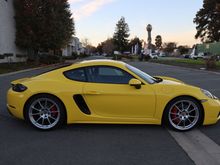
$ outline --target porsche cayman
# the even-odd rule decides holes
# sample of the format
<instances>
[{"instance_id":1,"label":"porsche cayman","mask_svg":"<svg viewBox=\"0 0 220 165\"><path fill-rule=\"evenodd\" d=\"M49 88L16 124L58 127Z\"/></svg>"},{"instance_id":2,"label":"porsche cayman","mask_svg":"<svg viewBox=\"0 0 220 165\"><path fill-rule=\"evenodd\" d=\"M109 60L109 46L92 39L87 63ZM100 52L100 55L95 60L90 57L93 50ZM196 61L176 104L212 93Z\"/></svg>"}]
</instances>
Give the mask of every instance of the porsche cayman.
<instances>
[{"instance_id":1,"label":"porsche cayman","mask_svg":"<svg viewBox=\"0 0 220 165\"><path fill-rule=\"evenodd\" d=\"M12 115L20 119L24 119L34 127L43 130L49 130L60 126L64 124L79 123L137 124L145 124L166 125L178 131L187 131L199 125L206 125L215 124L220 118L220 100L208 91L197 87L186 84L179 80L168 77L153 77L138 69L130 65L123 62L108 60L91 60L89 61L83 61L75 64L50 71L34 77L21 79L13 81L7 95L7 108Z\"/></svg>"}]
</instances>

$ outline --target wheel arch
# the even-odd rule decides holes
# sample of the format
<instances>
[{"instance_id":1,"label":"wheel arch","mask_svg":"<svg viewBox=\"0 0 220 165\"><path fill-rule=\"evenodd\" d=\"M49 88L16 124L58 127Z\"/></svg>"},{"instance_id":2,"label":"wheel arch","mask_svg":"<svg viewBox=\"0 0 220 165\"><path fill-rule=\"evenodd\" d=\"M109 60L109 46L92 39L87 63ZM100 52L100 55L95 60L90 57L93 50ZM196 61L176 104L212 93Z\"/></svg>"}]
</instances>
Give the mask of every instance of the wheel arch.
<instances>
[{"instance_id":1,"label":"wheel arch","mask_svg":"<svg viewBox=\"0 0 220 165\"><path fill-rule=\"evenodd\" d=\"M204 112L204 108L200 100L193 96L187 95L179 95L181 96L177 96L170 100L166 105L163 111L162 117L161 120L162 125L166 124L165 123L165 114L169 106L174 100L185 97L186 98L190 98L194 100L200 105L202 114L201 120L199 124L200 126L204 121L204 114L205 116Z\"/></svg>"},{"instance_id":2,"label":"wheel arch","mask_svg":"<svg viewBox=\"0 0 220 165\"><path fill-rule=\"evenodd\" d=\"M39 93L35 94L29 97L25 103L24 105L23 112L24 119L26 120L25 111L27 108L28 103L34 98L39 96L44 95L45 97L45 95L56 98L58 100L59 100L62 105L64 109L65 117L65 122L67 122L67 114L66 107L62 100L63 99L61 99L57 96L53 94L47 93Z\"/></svg>"}]
</instances>

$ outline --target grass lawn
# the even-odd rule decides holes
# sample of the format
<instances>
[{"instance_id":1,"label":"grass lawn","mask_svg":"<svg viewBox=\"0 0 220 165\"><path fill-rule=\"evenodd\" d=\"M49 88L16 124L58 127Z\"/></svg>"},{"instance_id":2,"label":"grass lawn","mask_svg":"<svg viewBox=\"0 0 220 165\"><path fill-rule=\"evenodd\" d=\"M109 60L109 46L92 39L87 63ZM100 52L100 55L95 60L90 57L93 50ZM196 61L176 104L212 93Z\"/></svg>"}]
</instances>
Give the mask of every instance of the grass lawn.
<instances>
[{"instance_id":1,"label":"grass lawn","mask_svg":"<svg viewBox=\"0 0 220 165\"><path fill-rule=\"evenodd\" d=\"M179 58L175 58L163 57L165 58L153 59L148 62L150 62L159 63L171 65L180 66L195 68L204 68L206 67L205 60L199 59L196 60L192 59ZM216 61L217 68L215 69L220 70L220 61L219 61L217 63Z\"/></svg>"}]
</instances>

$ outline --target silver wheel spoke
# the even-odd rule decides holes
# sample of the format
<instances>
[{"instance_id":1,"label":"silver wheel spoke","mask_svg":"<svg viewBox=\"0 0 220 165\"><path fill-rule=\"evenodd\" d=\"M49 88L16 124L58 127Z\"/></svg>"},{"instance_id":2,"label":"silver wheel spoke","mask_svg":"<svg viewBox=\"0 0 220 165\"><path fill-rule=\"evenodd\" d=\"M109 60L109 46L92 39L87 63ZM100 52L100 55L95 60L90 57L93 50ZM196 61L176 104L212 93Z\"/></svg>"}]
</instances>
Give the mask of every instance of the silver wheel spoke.
<instances>
[{"instance_id":1,"label":"silver wheel spoke","mask_svg":"<svg viewBox=\"0 0 220 165\"><path fill-rule=\"evenodd\" d=\"M42 113L31 113L32 116L40 115Z\"/></svg>"},{"instance_id":2,"label":"silver wheel spoke","mask_svg":"<svg viewBox=\"0 0 220 165\"><path fill-rule=\"evenodd\" d=\"M41 103L41 101L38 101L38 103L43 110L44 108L44 107Z\"/></svg>"},{"instance_id":3,"label":"silver wheel spoke","mask_svg":"<svg viewBox=\"0 0 220 165\"><path fill-rule=\"evenodd\" d=\"M182 121L180 120L178 124L176 125L179 126Z\"/></svg>"},{"instance_id":4,"label":"silver wheel spoke","mask_svg":"<svg viewBox=\"0 0 220 165\"><path fill-rule=\"evenodd\" d=\"M194 118L198 117L197 116L193 116L189 115L189 117Z\"/></svg>"},{"instance_id":5,"label":"silver wheel spoke","mask_svg":"<svg viewBox=\"0 0 220 165\"><path fill-rule=\"evenodd\" d=\"M188 112L191 105L190 102L186 110Z\"/></svg>"},{"instance_id":6,"label":"silver wheel spoke","mask_svg":"<svg viewBox=\"0 0 220 165\"><path fill-rule=\"evenodd\" d=\"M171 120L173 121L179 118L179 117L180 116L176 117L173 119Z\"/></svg>"},{"instance_id":7,"label":"silver wheel spoke","mask_svg":"<svg viewBox=\"0 0 220 165\"><path fill-rule=\"evenodd\" d=\"M179 112L182 112L182 110L180 110L180 109L176 104L175 106Z\"/></svg>"},{"instance_id":8,"label":"silver wheel spoke","mask_svg":"<svg viewBox=\"0 0 220 165\"><path fill-rule=\"evenodd\" d=\"M50 122L49 116L47 119L50 125L51 125L51 120Z\"/></svg>"},{"instance_id":9,"label":"silver wheel spoke","mask_svg":"<svg viewBox=\"0 0 220 165\"><path fill-rule=\"evenodd\" d=\"M48 110L52 110L50 109L55 106L54 104L48 108Z\"/></svg>"},{"instance_id":10,"label":"silver wheel spoke","mask_svg":"<svg viewBox=\"0 0 220 165\"><path fill-rule=\"evenodd\" d=\"M184 110L184 106L183 102L181 102L182 108L182 112Z\"/></svg>"},{"instance_id":11,"label":"silver wheel spoke","mask_svg":"<svg viewBox=\"0 0 220 165\"><path fill-rule=\"evenodd\" d=\"M57 119L51 116L48 117L54 120L55 120Z\"/></svg>"},{"instance_id":12,"label":"silver wheel spoke","mask_svg":"<svg viewBox=\"0 0 220 165\"><path fill-rule=\"evenodd\" d=\"M45 101L45 108L47 108L47 98Z\"/></svg>"},{"instance_id":13,"label":"silver wheel spoke","mask_svg":"<svg viewBox=\"0 0 220 165\"><path fill-rule=\"evenodd\" d=\"M185 123L186 124L185 120L184 119L183 124L184 129L186 127Z\"/></svg>"},{"instance_id":14,"label":"silver wheel spoke","mask_svg":"<svg viewBox=\"0 0 220 165\"><path fill-rule=\"evenodd\" d=\"M33 106L31 108L37 111L41 112L41 109L38 109Z\"/></svg>"},{"instance_id":15,"label":"silver wheel spoke","mask_svg":"<svg viewBox=\"0 0 220 165\"><path fill-rule=\"evenodd\" d=\"M192 122L188 117L187 119L190 123L191 125Z\"/></svg>"},{"instance_id":16,"label":"silver wheel spoke","mask_svg":"<svg viewBox=\"0 0 220 165\"><path fill-rule=\"evenodd\" d=\"M44 125L44 120L46 119L42 118L42 125Z\"/></svg>"},{"instance_id":17,"label":"silver wheel spoke","mask_svg":"<svg viewBox=\"0 0 220 165\"><path fill-rule=\"evenodd\" d=\"M195 109L191 109L193 110L188 111L188 113L190 113L197 110Z\"/></svg>"},{"instance_id":18,"label":"silver wheel spoke","mask_svg":"<svg viewBox=\"0 0 220 165\"><path fill-rule=\"evenodd\" d=\"M169 113L169 114L174 115L178 115L178 113L171 113L173 112Z\"/></svg>"},{"instance_id":19,"label":"silver wheel spoke","mask_svg":"<svg viewBox=\"0 0 220 165\"><path fill-rule=\"evenodd\" d=\"M41 118L41 115L36 121L37 124L38 122Z\"/></svg>"}]
</instances>

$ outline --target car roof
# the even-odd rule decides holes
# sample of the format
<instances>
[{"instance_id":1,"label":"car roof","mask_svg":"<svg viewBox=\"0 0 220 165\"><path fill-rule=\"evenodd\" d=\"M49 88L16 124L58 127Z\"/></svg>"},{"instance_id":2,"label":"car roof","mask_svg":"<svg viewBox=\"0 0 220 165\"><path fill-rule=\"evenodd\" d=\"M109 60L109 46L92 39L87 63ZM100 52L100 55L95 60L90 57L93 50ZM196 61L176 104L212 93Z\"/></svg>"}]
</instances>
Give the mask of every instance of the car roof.
<instances>
[{"instance_id":1,"label":"car roof","mask_svg":"<svg viewBox=\"0 0 220 165\"><path fill-rule=\"evenodd\" d=\"M76 65L83 66L98 65L106 65L119 66L117 65L121 66L124 66L125 64L124 62L112 60L104 59L97 59L95 60L87 60L83 61L73 64L74 66Z\"/></svg>"},{"instance_id":2,"label":"car roof","mask_svg":"<svg viewBox=\"0 0 220 165\"><path fill-rule=\"evenodd\" d=\"M99 60L87 60L75 63L71 65L70 63L70 65L59 68L58 68L51 70L50 70L39 75L36 77L46 77L44 76L48 77L49 75L51 76L55 76L55 74L57 78L57 73L62 73L69 70L78 68L83 67L92 66L101 65L99 66L104 65L113 66L122 68L125 67L125 63L120 61L109 60L101 59L103 60L97 59Z\"/></svg>"}]
</instances>

